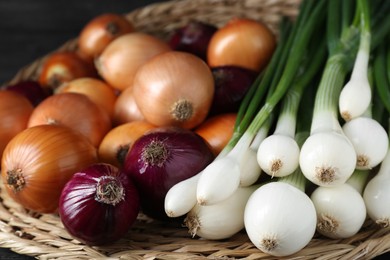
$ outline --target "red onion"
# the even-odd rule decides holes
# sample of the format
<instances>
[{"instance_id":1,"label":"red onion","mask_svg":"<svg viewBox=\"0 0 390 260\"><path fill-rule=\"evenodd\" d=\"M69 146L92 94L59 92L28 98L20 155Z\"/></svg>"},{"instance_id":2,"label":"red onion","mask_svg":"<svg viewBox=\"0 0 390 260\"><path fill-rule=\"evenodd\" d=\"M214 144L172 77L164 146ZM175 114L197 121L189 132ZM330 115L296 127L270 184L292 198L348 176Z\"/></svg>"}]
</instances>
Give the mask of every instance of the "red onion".
<instances>
[{"instance_id":1,"label":"red onion","mask_svg":"<svg viewBox=\"0 0 390 260\"><path fill-rule=\"evenodd\" d=\"M135 221L139 212L139 195L132 181L124 172L109 164L101 163L94 164L80 172L75 173L71 179L67 183L62 191L59 203L59 213L63 224L67 231L74 237L84 243L90 245L100 245L113 242L123 237L129 230Z\"/></svg>"},{"instance_id":2,"label":"red onion","mask_svg":"<svg viewBox=\"0 0 390 260\"><path fill-rule=\"evenodd\" d=\"M124 170L133 180L139 191L141 200L141 210L148 216L156 219L165 220L172 219L167 217L164 207L164 203L165 197L168 191L172 186L181 181L189 178L197 174L209 164L214 158L213 154L203 139L192 131L174 127L160 127L142 136L134 143L125 160L124 165Z\"/></svg>"},{"instance_id":3,"label":"red onion","mask_svg":"<svg viewBox=\"0 0 390 260\"><path fill-rule=\"evenodd\" d=\"M174 31L169 40L169 44L173 50L189 52L205 60L207 55L207 48L211 38L214 33L216 32L217 28L213 25L198 21L190 21L189 23L182 27Z\"/></svg>"},{"instance_id":4,"label":"red onion","mask_svg":"<svg viewBox=\"0 0 390 260\"><path fill-rule=\"evenodd\" d=\"M22 81L12 85L7 86L6 89L14 91L20 94L25 96L31 102L33 106L36 106L43 100L47 97L52 94L42 88L42 87L38 82L28 80L30 81Z\"/></svg>"},{"instance_id":5,"label":"red onion","mask_svg":"<svg viewBox=\"0 0 390 260\"><path fill-rule=\"evenodd\" d=\"M257 76L256 72L242 67L236 66L220 66L218 67L212 67L212 73L214 78L215 84L215 92L213 101L210 110L210 114L217 114L226 113L237 112L240 104L245 95L255 80Z\"/></svg>"}]
</instances>

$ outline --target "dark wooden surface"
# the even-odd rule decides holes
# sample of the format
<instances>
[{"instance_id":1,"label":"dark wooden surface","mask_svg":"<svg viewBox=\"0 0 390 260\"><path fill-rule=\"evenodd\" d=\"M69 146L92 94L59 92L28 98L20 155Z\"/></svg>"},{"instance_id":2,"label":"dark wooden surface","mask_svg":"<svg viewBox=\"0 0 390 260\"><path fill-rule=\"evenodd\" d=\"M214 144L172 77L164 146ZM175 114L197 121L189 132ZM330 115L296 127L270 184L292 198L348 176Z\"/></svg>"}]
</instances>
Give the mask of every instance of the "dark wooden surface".
<instances>
[{"instance_id":1,"label":"dark wooden surface","mask_svg":"<svg viewBox=\"0 0 390 260\"><path fill-rule=\"evenodd\" d=\"M162 0L54 0L0 0L0 85L13 77L19 69L31 63L38 58L56 49L61 45L68 40L76 37L85 23L97 15L107 12L126 13L130 12L135 9L156 2L162 2ZM1 247L0 243L0 259L31 259L31 257L16 254L11 250Z\"/></svg>"},{"instance_id":2,"label":"dark wooden surface","mask_svg":"<svg viewBox=\"0 0 390 260\"><path fill-rule=\"evenodd\" d=\"M161 0L55 0L0 0L0 85L12 78L19 69L49 52L54 50L69 39L76 37L85 23L97 15L106 12L126 13L138 8L153 3L163 1ZM0 259L31 259L30 257L19 255L8 249L2 248L0 244Z\"/></svg>"}]
</instances>

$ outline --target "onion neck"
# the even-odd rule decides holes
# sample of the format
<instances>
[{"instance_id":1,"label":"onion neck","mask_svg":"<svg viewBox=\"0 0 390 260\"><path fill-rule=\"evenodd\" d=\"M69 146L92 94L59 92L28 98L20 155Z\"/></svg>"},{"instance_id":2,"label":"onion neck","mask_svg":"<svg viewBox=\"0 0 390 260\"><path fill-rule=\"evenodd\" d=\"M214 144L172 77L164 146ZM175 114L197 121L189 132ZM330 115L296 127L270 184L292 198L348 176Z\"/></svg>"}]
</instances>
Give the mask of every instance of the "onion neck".
<instances>
[{"instance_id":1,"label":"onion neck","mask_svg":"<svg viewBox=\"0 0 390 260\"><path fill-rule=\"evenodd\" d=\"M314 112L311 128L311 133L326 131L334 131L341 132L342 130L338 118L338 100L346 75L345 60L346 56L343 54L335 54L328 59L315 99Z\"/></svg>"},{"instance_id":2,"label":"onion neck","mask_svg":"<svg viewBox=\"0 0 390 260\"><path fill-rule=\"evenodd\" d=\"M354 188L361 194L362 194L368 178L370 174L370 171L368 170L361 170L355 169L354 173L351 176L347 181L347 184L351 185Z\"/></svg>"},{"instance_id":3,"label":"onion neck","mask_svg":"<svg viewBox=\"0 0 390 260\"><path fill-rule=\"evenodd\" d=\"M98 202L115 206L117 204L123 200L124 200L124 190L123 186L120 182L119 180L114 177L110 176L104 176L99 179L99 180L96 187L96 193L95 198Z\"/></svg>"}]
</instances>

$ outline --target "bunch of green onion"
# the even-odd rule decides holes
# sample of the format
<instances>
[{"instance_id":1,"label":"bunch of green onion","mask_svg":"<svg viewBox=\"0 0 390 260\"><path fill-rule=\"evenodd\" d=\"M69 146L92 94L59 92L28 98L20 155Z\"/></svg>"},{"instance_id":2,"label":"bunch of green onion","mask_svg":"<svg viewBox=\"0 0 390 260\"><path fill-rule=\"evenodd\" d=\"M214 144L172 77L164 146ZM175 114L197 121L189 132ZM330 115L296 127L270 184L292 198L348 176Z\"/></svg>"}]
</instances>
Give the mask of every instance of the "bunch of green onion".
<instances>
[{"instance_id":1,"label":"bunch of green onion","mask_svg":"<svg viewBox=\"0 0 390 260\"><path fill-rule=\"evenodd\" d=\"M218 157L199 174L172 187L165 199L166 214L172 217L187 215L187 222L196 223L196 228L191 224L191 234L210 239L222 239L230 237L244 228L253 244L261 250L271 255L280 256L290 255L300 250L309 243L315 232L331 238L343 238L352 236L358 232L368 216L377 223L386 227L390 225L390 156L388 122L390 110L390 50L384 42L390 38L390 19L386 17L390 9L390 0L302 0L297 20L281 19L278 45L268 66L258 77L242 103L238 115L232 139ZM228 213L239 210L234 214Z\"/></svg>"}]
</instances>

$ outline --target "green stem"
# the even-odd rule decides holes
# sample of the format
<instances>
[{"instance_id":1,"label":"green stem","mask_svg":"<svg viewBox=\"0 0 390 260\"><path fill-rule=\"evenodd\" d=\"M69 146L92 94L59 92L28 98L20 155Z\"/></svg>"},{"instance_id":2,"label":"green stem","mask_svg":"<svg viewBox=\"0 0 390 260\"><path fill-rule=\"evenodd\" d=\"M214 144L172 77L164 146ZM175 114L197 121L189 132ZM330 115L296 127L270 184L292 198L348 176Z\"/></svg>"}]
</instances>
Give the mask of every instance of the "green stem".
<instances>
[{"instance_id":1,"label":"green stem","mask_svg":"<svg viewBox=\"0 0 390 260\"><path fill-rule=\"evenodd\" d=\"M278 181L287 183L295 187L304 192L305 192L307 181L306 177L303 174L299 166L294 172L286 176L282 177L279 178ZM295 137L296 140L300 148L309 135L309 131L304 131L302 132L298 132Z\"/></svg>"},{"instance_id":2,"label":"green stem","mask_svg":"<svg viewBox=\"0 0 390 260\"><path fill-rule=\"evenodd\" d=\"M354 188L355 188L361 195L363 191L366 183L370 174L370 170L361 170L355 169L355 170L349 179L348 179L346 183L350 185Z\"/></svg>"},{"instance_id":3,"label":"green stem","mask_svg":"<svg viewBox=\"0 0 390 260\"><path fill-rule=\"evenodd\" d=\"M390 112L390 81L389 83L390 76L389 78L387 73L386 52L386 46L384 46L388 43L382 43L378 48L376 54L374 58L373 66L374 74L375 90L387 111L389 114Z\"/></svg>"},{"instance_id":4,"label":"green stem","mask_svg":"<svg viewBox=\"0 0 390 260\"><path fill-rule=\"evenodd\" d=\"M345 65L345 60L346 58L344 54L337 54L330 57L327 62L316 94L313 113L313 118L311 128L311 133L326 130L333 130L340 131L340 126L337 120L338 116L338 97L345 80L347 72Z\"/></svg>"},{"instance_id":5,"label":"green stem","mask_svg":"<svg viewBox=\"0 0 390 260\"><path fill-rule=\"evenodd\" d=\"M317 4L312 11L310 16L305 24L299 29L292 46L290 52L286 65L283 71L283 74L275 90L262 107L248 128L247 131L253 135L255 135L265 121L285 94L298 71L299 66L296 64L300 64L310 41L314 36L313 32L320 26L325 14L324 10L325 1L320 0L316 2Z\"/></svg>"}]
</instances>

